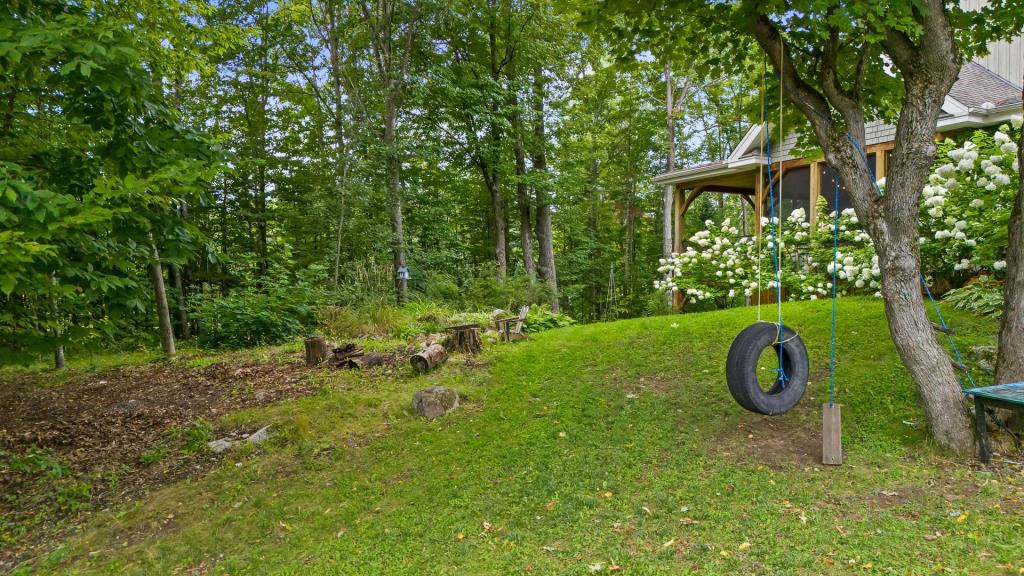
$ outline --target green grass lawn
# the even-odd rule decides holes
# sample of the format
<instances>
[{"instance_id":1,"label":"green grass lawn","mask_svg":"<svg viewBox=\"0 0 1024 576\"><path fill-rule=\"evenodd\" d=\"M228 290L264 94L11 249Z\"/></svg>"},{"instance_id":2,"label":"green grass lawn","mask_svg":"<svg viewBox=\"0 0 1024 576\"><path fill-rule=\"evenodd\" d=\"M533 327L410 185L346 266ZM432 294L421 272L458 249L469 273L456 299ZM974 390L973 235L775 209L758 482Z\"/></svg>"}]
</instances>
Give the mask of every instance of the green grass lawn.
<instances>
[{"instance_id":1,"label":"green grass lawn","mask_svg":"<svg viewBox=\"0 0 1024 576\"><path fill-rule=\"evenodd\" d=\"M567 328L536 335L527 342L493 347L471 364L457 357L436 373L362 376L348 372L324 373L325 391L313 397L229 416L232 423L275 423L279 436L270 447L232 454L209 476L160 489L132 507L96 513L77 534L34 566L39 573L184 574L594 574L1017 574L1024 564L1024 477L1019 470L982 471L969 462L940 454L928 440L916 394L889 340L880 301L849 298L840 303L838 382L848 463L836 469L820 466L820 418L827 385L829 302L787 304L786 321L800 332L811 354L813 380L802 403L790 414L769 418L746 413L731 400L724 382L724 358L734 335L754 319L754 309L642 319ZM431 423L409 415L411 392L434 383L452 386L467 398L456 412ZM994 341L994 323L950 311L962 347Z\"/></svg>"}]
</instances>

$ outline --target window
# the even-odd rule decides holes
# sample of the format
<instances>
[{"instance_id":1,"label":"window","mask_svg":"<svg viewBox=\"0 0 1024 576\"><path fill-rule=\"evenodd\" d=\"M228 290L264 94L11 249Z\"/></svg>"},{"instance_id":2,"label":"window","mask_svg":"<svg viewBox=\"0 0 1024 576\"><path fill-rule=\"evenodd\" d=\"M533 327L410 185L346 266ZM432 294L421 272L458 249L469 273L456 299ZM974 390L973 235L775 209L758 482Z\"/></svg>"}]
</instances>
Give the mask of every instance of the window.
<instances>
[{"instance_id":1,"label":"window","mask_svg":"<svg viewBox=\"0 0 1024 576\"><path fill-rule=\"evenodd\" d=\"M803 209L808 218L810 213L810 181L811 171L809 165L783 171L781 186L776 185L774 189L775 217L785 219L795 210L799 208Z\"/></svg>"}]
</instances>

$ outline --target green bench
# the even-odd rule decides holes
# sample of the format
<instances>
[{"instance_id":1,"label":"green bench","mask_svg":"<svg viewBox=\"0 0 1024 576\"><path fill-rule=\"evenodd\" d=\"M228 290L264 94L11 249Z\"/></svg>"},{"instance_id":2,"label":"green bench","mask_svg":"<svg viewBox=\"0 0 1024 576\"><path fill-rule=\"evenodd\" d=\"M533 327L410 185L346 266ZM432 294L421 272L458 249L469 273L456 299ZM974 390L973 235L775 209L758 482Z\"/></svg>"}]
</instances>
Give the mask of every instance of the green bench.
<instances>
[{"instance_id":1,"label":"green bench","mask_svg":"<svg viewBox=\"0 0 1024 576\"><path fill-rule=\"evenodd\" d=\"M991 455L988 440L988 435L985 417L985 405L1016 410L1024 410L1024 382L1012 383L966 389L964 393L973 397L975 405L975 419L979 445L979 457L982 463L986 464L990 463Z\"/></svg>"}]
</instances>

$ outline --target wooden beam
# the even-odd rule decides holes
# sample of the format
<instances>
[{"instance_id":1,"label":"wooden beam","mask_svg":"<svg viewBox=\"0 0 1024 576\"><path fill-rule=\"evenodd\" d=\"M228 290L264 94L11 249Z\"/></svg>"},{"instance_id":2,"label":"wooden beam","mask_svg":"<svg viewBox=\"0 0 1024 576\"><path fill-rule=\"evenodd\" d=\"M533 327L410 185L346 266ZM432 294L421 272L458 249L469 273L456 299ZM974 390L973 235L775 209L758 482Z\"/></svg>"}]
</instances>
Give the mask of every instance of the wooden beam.
<instances>
[{"instance_id":1,"label":"wooden beam","mask_svg":"<svg viewBox=\"0 0 1024 576\"><path fill-rule=\"evenodd\" d=\"M702 186L704 192L715 192L735 194L746 195L754 194L754 189L737 186L721 185L713 184L710 184Z\"/></svg>"},{"instance_id":2,"label":"wooden beam","mask_svg":"<svg viewBox=\"0 0 1024 576\"><path fill-rule=\"evenodd\" d=\"M880 180L886 177L888 158L887 150L875 150L876 172L875 174L876 180Z\"/></svg>"}]
</instances>

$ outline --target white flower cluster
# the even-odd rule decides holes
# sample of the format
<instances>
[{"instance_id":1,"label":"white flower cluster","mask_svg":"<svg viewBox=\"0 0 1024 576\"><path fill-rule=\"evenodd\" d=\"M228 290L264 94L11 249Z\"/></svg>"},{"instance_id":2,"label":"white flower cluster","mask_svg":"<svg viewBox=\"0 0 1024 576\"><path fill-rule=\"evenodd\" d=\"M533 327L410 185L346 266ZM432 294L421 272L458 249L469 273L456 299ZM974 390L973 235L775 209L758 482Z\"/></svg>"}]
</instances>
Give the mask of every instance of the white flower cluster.
<instances>
[{"instance_id":1,"label":"white flower cluster","mask_svg":"<svg viewBox=\"0 0 1024 576\"><path fill-rule=\"evenodd\" d=\"M998 272L998 256L1006 248L992 244L998 237L997 230L1005 230L1009 201L1016 192L1019 175L1018 148L1009 125L1002 125L991 135L979 131L958 147L948 139L944 144L951 147L945 155L951 161L936 168L930 176L922 195L921 245L924 265L934 272L944 270L950 273L975 273L988 269ZM1015 129L1020 129L1021 119L1016 117L1010 121Z\"/></svg>"}]
</instances>

